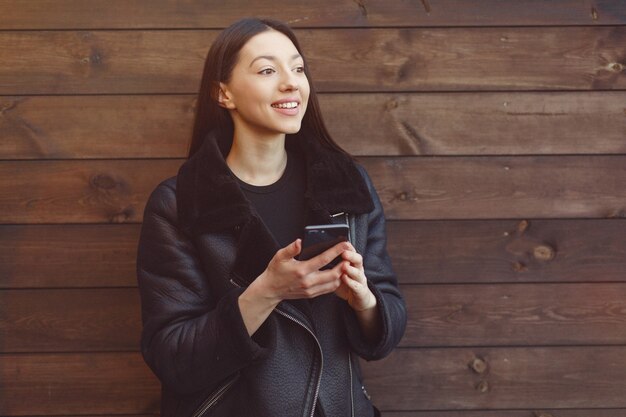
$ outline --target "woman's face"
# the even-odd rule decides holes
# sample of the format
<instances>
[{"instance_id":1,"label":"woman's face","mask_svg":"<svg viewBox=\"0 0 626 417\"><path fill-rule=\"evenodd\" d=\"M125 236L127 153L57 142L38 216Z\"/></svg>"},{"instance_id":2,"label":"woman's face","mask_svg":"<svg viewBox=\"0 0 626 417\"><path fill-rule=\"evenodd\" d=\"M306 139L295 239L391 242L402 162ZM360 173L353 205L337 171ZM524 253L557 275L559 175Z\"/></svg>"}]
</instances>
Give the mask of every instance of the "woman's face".
<instances>
[{"instance_id":1,"label":"woman's face","mask_svg":"<svg viewBox=\"0 0 626 417\"><path fill-rule=\"evenodd\" d=\"M231 113L236 131L263 136L298 132L306 109L310 91L308 80L304 72L304 61L289 38L276 30L269 30L253 36L239 52L239 58L233 70L228 83L220 83L220 102Z\"/></svg>"}]
</instances>

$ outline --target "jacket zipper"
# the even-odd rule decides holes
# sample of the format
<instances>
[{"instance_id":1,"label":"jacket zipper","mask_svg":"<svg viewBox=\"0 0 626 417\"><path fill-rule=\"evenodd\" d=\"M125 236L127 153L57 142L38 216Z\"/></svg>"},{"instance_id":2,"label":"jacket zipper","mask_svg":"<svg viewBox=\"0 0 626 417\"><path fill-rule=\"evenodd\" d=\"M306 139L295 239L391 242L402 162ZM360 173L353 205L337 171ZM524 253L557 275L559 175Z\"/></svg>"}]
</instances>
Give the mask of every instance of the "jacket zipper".
<instances>
[{"instance_id":1,"label":"jacket zipper","mask_svg":"<svg viewBox=\"0 0 626 417\"><path fill-rule=\"evenodd\" d=\"M351 357L351 353L349 350L348 355L349 372L350 380L350 387L351 407L351 416L354 417L354 394L353 379L352 362Z\"/></svg>"},{"instance_id":2,"label":"jacket zipper","mask_svg":"<svg viewBox=\"0 0 626 417\"><path fill-rule=\"evenodd\" d=\"M278 308L274 308L276 312L299 325L309 332L316 342L320 353L320 357L321 363L315 391L313 405L310 416L314 417L315 409L320 388L324 362L323 357L323 353L321 345L318 339L311 329L310 329L303 323L299 320L287 313ZM231 278L230 283L238 287L243 287ZM199 417L194 415L193 417Z\"/></svg>"},{"instance_id":3,"label":"jacket zipper","mask_svg":"<svg viewBox=\"0 0 626 417\"><path fill-rule=\"evenodd\" d=\"M235 375L217 390L212 393L201 405L194 413L192 417L200 417L205 413L214 405L215 405L235 382L238 378L238 375Z\"/></svg>"},{"instance_id":4,"label":"jacket zipper","mask_svg":"<svg viewBox=\"0 0 626 417\"><path fill-rule=\"evenodd\" d=\"M321 345L318 339L314 333L303 323L297 319L285 312L276 307L275 311L280 314L298 324L308 331L317 343L319 349L321 362L319 374L317 380L316 389L315 391L313 405L310 416L313 417L315 412L315 409L319 392L324 363L322 350Z\"/></svg>"}]
</instances>

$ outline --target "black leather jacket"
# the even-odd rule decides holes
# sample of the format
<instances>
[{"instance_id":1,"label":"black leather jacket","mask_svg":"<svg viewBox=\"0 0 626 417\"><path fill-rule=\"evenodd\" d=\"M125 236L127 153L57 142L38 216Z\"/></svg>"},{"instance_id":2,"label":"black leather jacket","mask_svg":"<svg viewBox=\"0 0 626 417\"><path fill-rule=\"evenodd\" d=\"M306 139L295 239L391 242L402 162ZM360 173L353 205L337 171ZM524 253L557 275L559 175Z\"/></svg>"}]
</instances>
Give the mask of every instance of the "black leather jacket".
<instances>
[{"instance_id":1,"label":"black leather jacket","mask_svg":"<svg viewBox=\"0 0 626 417\"><path fill-rule=\"evenodd\" d=\"M223 160L230 146L230 140L209 135L198 152L183 164L177 176L165 180L153 191L146 206L138 251L137 270L142 307L143 328L141 346L144 359L162 383L161 416L307 417L317 413L330 417L372 417L374 410L361 380L358 356L370 361L384 357L397 345L405 329L406 311L387 252L383 210L366 171L348 157L303 137L287 137L286 146L303 153L307 165L306 216L308 225L350 220L356 250L363 255L365 272L371 289L377 298L383 330L379 340L369 343L363 338L354 314L346 302L331 293L311 300L282 301L252 338L248 335L238 308L238 297L249 283L262 273L271 258L279 248L242 193ZM330 216L342 212L350 215Z\"/></svg>"}]
</instances>

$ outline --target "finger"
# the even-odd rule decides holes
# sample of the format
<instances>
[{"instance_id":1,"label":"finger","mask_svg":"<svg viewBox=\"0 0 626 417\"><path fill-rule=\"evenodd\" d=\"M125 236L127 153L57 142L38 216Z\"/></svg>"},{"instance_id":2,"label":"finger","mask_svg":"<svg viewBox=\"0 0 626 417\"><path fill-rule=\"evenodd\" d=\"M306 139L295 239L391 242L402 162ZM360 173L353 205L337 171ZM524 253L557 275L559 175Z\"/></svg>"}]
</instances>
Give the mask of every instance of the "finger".
<instances>
[{"instance_id":1,"label":"finger","mask_svg":"<svg viewBox=\"0 0 626 417\"><path fill-rule=\"evenodd\" d=\"M362 270L353 266L349 264L347 264L342 268L345 274L346 275L347 275L352 279L362 284L365 284L367 280L366 279L364 274Z\"/></svg>"},{"instance_id":2,"label":"finger","mask_svg":"<svg viewBox=\"0 0 626 417\"><path fill-rule=\"evenodd\" d=\"M342 282L338 276L330 281L322 283L313 287L306 289L306 297L313 298L325 294L335 292Z\"/></svg>"},{"instance_id":3,"label":"finger","mask_svg":"<svg viewBox=\"0 0 626 417\"><path fill-rule=\"evenodd\" d=\"M354 251L350 250L349 250L342 252L342 258L347 261L351 263L354 267L361 268L363 264L363 260L362 256L358 253Z\"/></svg>"},{"instance_id":4,"label":"finger","mask_svg":"<svg viewBox=\"0 0 626 417\"><path fill-rule=\"evenodd\" d=\"M306 263L306 267L312 270L317 270L328 264L343 252L349 249L349 242L341 242L337 244L318 255L304 262Z\"/></svg>"},{"instance_id":5,"label":"finger","mask_svg":"<svg viewBox=\"0 0 626 417\"><path fill-rule=\"evenodd\" d=\"M300 253L301 249L301 239L296 239L295 241L277 251L276 255L279 259L284 260L291 259L295 257Z\"/></svg>"}]
</instances>

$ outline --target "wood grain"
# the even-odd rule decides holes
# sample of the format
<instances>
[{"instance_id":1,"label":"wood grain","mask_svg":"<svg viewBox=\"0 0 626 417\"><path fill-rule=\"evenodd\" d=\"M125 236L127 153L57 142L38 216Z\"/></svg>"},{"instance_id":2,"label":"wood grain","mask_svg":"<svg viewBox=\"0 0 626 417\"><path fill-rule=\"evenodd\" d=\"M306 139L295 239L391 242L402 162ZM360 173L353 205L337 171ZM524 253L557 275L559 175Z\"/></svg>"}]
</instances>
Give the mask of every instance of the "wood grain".
<instances>
[{"instance_id":1,"label":"wood grain","mask_svg":"<svg viewBox=\"0 0 626 417\"><path fill-rule=\"evenodd\" d=\"M590 220L556 220L487 221L391 221L387 223L388 237L388 249L401 283L457 283L586 282L623 281L626 277L626 241L623 237L626 230L626 219Z\"/></svg>"},{"instance_id":2,"label":"wood grain","mask_svg":"<svg viewBox=\"0 0 626 417\"><path fill-rule=\"evenodd\" d=\"M322 94L320 100L329 130L340 144L354 155L457 155L602 154L626 153L626 105L626 92L600 92L524 93L502 93ZM124 96L0 96L0 131L3 137L0 147L0 159L153 158L186 156L194 111L195 95L176 95Z\"/></svg>"},{"instance_id":3,"label":"wood grain","mask_svg":"<svg viewBox=\"0 0 626 417\"><path fill-rule=\"evenodd\" d=\"M296 27L343 26L478 26L501 25L588 25L625 24L626 18L622 1L601 0L597 1L554 0L548 3L540 0L482 0L478 2L460 2L452 0L436 0L407 2L398 0L372 0L362 3L345 0L319 0L314 3L298 0L282 3L277 7L272 3L233 0L226 2L192 0L182 3L171 0L129 0L91 1L88 6L83 2L75 0L46 0L37 2L37 8L32 3L15 0L0 1L1 29L64 29L70 27L86 29L110 28L221 28L243 16L267 16L285 21ZM214 12L219 6L219 13Z\"/></svg>"},{"instance_id":4,"label":"wood grain","mask_svg":"<svg viewBox=\"0 0 626 417\"><path fill-rule=\"evenodd\" d=\"M607 345L622 345L626 343L626 284L494 284L490 285L448 285L402 286L403 294L407 301L409 322L402 346L408 347L491 346Z\"/></svg>"},{"instance_id":5,"label":"wood grain","mask_svg":"<svg viewBox=\"0 0 626 417\"><path fill-rule=\"evenodd\" d=\"M400 346L404 347L523 346L613 345L626 344L626 284L526 284L522 285L486 284L482 285L402 285L402 291L407 303L409 323ZM126 351L139 351L141 324L139 292L137 288L0 290L0 332L4 335L0 342L0 353Z\"/></svg>"},{"instance_id":6,"label":"wood grain","mask_svg":"<svg viewBox=\"0 0 626 417\"><path fill-rule=\"evenodd\" d=\"M408 411L404 412L400 411L385 411L385 417L626 417L626 409L528 409L526 410L491 410L449 411Z\"/></svg>"},{"instance_id":7,"label":"wood grain","mask_svg":"<svg viewBox=\"0 0 626 417\"><path fill-rule=\"evenodd\" d=\"M407 284L478 283L533 283L626 281L626 242L623 238L626 227L626 219L586 220L481 221L391 221L387 223L388 249L400 281ZM0 288L93 287L136 286L135 261L140 228L139 224L61 225L0 225Z\"/></svg>"},{"instance_id":8,"label":"wood grain","mask_svg":"<svg viewBox=\"0 0 626 417\"><path fill-rule=\"evenodd\" d=\"M140 353L95 353L91 354L16 354L0 355L0 380L7 381L0 392L0 415L40 415L38 416L65 414L70 415L93 414L134 414L155 413L159 411L160 384L143 361Z\"/></svg>"},{"instance_id":9,"label":"wood grain","mask_svg":"<svg viewBox=\"0 0 626 417\"><path fill-rule=\"evenodd\" d=\"M525 409L534 410L571 408L578 409L609 408L625 408L626 403L621 393L625 388L622 376L626 370L626 362L622 361L626 352L625 347L555 347L551 348L400 349L385 360L365 364L366 386L374 401L381 409L398 411L427 410ZM0 411L3 415L114 414L154 413L158 409L159 383L143 362L140 353L84 353L80 354L7 354L0 357L0 376L3 381L13 381L0 392ZM470 368L477 358L486 363L486 371L480 374Z\"/></svg>"},{"instance_id":10,"label":"wood grain","mask_svg":"<svg viewBox=\"0 0 626 417\"><path fill-rule=\"evenodd\" d=\"M140 225L135 224L123 225L112 224L106 225L65 225L0 226L0 288L82 287L115 287L136 285L135 270L136 254Z\"/></svg>"},{"instance_id":11,"label":"wood grain","mask_svg":"<svg viewBox=\"0 0 626 417\"><path fill-rule=\"evenodd\" d=\"M556 156L535 157L491 157L373 158L363 159L363 163L372 177L384 207L386 216L391 219L430 219L559 218L612 218L623 217L626 204L626 192L617 184L626 183L626 164L622 156Z\"/></svg>"},{"instance_id":12,"label":"wood grain","mask_svg":"<svg viewBox=\"0 0 626 417\"><path fill-rule=\"evenodd\" d=\"M298 31L319 91L335 92L497 90L616 90L626 88L626 57L623 46L626 41L626 26L608 27L561 27L414 29L348 29L326 30L304 29ZM197 91L205 54L217 32L200 30L154 31L0 31L0 95L113 93L118 94L145 93L193 93Z\"/></svg>"},{"instance_id":13,"label":"wood grain","mask_svg":"<svg viewBox=\"0 0 626 417\"><path fill-rule=\"evenodd\" d=\"M625 216L626 192L620 184L626 183L626 156L471 157L448 158L444 157L414 158L363 158L362 162L372 177L388 217L393 220L532 218L619 218ZM163 160L39 161L14 161L0 162L0 223L116 223L141 221L144 204L149 194L160 181L175 174L183 160Z\"/></svg>"},{"instance_id":14,"label":"wood grain","mask_svg":"<svg viewBox=\"0 0 626 417\"><path fill-rule=\"evenodd\" d=\"M160 160L156 161L138 160L105 160L101 161L25 161L0 163L0 223L81 223L98 222L115 223L140 221L146 201L150 193L163 179L176 174L181 160Z\"/></svg>"},{"instance_id":15,"label":"wood grain","mask_svg":"<svg viewBox=\"0 0 626 417\"><path fill-rule=\"evenodd\" d=\"M367 363L365 367L366 386L374 401L383 409L402 411L418 410L507 409L613 408L625 408L626 400L621 394L626 388L626 384L621 376L626 372L625 346L613 347L496 348L399 349L382 361ZM476 366L476 360L482 361L483 365ZM472 369L473 363L481 372Z\"/></svg>"},{"instance_id":16,"label":"wood grain","mask_svg":"<svg viewBox=\"0 0 626 417\"><path fill-rule=\"evenodd\" d=\"M44 290L0 290L0 333L4 334L0 341L0 352L5 353L35 352L140 351L141 317L139 293L137 288L111 288L107 289L66 289Z\"/></svg>"}]
</instances>

